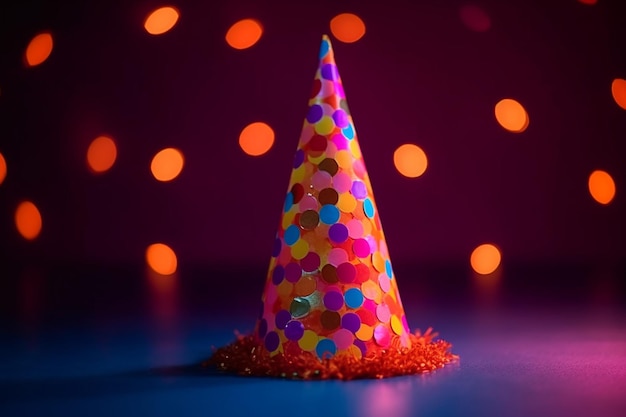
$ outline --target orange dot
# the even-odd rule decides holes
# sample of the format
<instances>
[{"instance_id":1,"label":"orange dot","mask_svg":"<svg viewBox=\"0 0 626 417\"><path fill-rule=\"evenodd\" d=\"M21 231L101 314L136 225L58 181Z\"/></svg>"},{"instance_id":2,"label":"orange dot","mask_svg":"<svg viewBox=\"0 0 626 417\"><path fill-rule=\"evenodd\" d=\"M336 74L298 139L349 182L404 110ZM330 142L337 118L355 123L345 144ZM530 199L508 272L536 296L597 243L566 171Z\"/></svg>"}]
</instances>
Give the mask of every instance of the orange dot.
<instances>
[{"instance_id":1,"label":"orange dot","mask_svg":"<svg viewBox=\"0 0 626 417\"><path fill-rule=\"evenodd\" d=\"M503 99L495 105L495 116L499 124L505 129L515 133L520 133L526 130L529 124L529 117L523 106L515 100L511 99Z\"/></svg>"},{"instance_id":2,"label":"orange dot","mask_svg":"<svg viewBox=\"0 0 626 417\"><path fill-rule=\"evenodd\" d=\"M615 183L611 175L604 171L600 170L596 170L589 175L588 185L589 191L591 195L598 203L606 205L612 201L615 195L616 191Z\"/></svg>"},{"instance_id":3,"label":"orange dot","mask_svg":"<svg viewBox=\"0 0 626 417\"><path fill-rule=\"evenodd\" d=\"M253 156L259 156L265 154L273 145L275 136L274 132L270 126L262 122L254 122L245 127L242 131L239 137L239 145L246 154Z\"/></svg>"},{"instance_id":4,"label":"orange dot","mask_svg":"<svg viewBox=\"0 0 626 417\"><path fill-rule=\"evenodd\" d=\"M26 64L29 66L35 66L41 64L48 58L52 51L53 47L53 40L52 36L48 31L35 36L30 42L26 49L25 56Z\"/></svg>"},{"instance_id":5,"label":"orange dot","mask_svg":"<svg viewBox=\"0 0 626 417\"><path fill-rule=\"evenodd\" d=\"M339 40L346 43L352 43L357 41L364 36L366 29L365 25L361 18L354 14L350 13L343 13L334 17L330 22L330 29L334 36Z\"/></svg>"},{"instance_id":6,"label":"orange dot","mask_svg":"<svg viewBox=\"0 0 626 417\"><path fill-rule=\"evenodd\" d=\"M117 149L115 143L111 138L104 136L100 136L92 141L87 151L87 162L90 169L95 173L101 173L110 169L115 162L117 155Z\"/></svg>"},{"instance_id":7,"label":"orange dot","mask_svg":"<svg viewBox=\"0 0 626 417\"><path fill-rule=\"evenodd\" d=\"M157 180L165 182L173 180L179 175L183 168L184 164L184 158L182 153L178 149L172 148L167 148L158 152L153 158L151 164L151 171L153 175Z\"/></svg>"},{"instance_id":8,"label":"orange dot","mask_svg":"<svg viewBox=\"0 0 626 417\"><path fill-rule=\"evenodd\" d=\"M164 275L170 275L176 272L177 268L177 257L173 250L168 246L162 243L154 243L147 247L146 254L146 260L149 267L159 274Z\"/></svg>"},{"instance_id":9,"label":"orange dot","mask_svg":"<svg viewBox=\"0 0 626 417\"><path fill-rule=\"evenodd\" d=\"M422 149L416 145L412 144L404 144L397 148L393 157L395 167L401 175L411 178L415 178L421 176L427 168L428 163L426 155Z\"/></svg>"},{"instance_id":10,"label":"orange dot","mask_svg":"<svg viewBox=\"0 0 626 417\"><path fill-rule=\"evenodd\" d=\"M6 177L7 171L7 167L6 162L4 157L1 152L0 155L0 183L1 185Z\"/></svg>"},{"instance_id":11,"label":"orange dot","mask_svg":"<svg viewBox=\"0 0 626 417\"><path fill-rule=\"evenodd\" d=\"M258 42L263 32L263 28L259 22L253 19L243 19L232 25L228 30L225 37L228 44L235 49L246 49L252 46Z\"/></svg>"},{"instance_id":12,"label":"orange dot","mask_svg":"<svg viewBox=\"0 0 626 417\"><path fill-rule=\"evenodd\" d=\"M615 101L621 108L626 110L626 80L617 78L613 80L611 88L613 97Z\"/></svg>"},{"instance_id":13,"label":"orange dot","mask_svg":"<svg viewBox=\"0 0 626 417\"><path fill-rule=\"evenodd\" d=\"M495 271L501 263L501 255L499 250L493 244L483 244L474 249L469 260L474 271L483 275L487 275Z\"/></svg>"},{"instance_id":14,"label":"orange dot","mask_svg":"<svg viewBox=\"0 0 626 417\"><path fill-rule=\"evenodd\" d=\"M588 5L595 5L597 2L597 0L579 0L580 3Z\"/></svg>"},{"instance_id":15,"label":"orange dot","mask_svg":"<svg viewBox=\"0 0 626 417\"><path fill-rule=\"evenodd\" d=\"M149 34L158 35L168 32L177 22L179 18L179 12L173 7L168 6L166 7L162 7L153 11L146 19L144 23L144 28Z\"/></svg>"},{"instance_id":16,"label":"orange dot","mask_svg":"<svg viewBox=\"0 0 626 417\"><path fill-rule=\"evenodd\" d=\"M26 240L33 240L40 234L42 227L42 217L37 207L31 201L23 201L18 206L15 213L15 223L18 231Z\"/></svg>"}]
</instances>

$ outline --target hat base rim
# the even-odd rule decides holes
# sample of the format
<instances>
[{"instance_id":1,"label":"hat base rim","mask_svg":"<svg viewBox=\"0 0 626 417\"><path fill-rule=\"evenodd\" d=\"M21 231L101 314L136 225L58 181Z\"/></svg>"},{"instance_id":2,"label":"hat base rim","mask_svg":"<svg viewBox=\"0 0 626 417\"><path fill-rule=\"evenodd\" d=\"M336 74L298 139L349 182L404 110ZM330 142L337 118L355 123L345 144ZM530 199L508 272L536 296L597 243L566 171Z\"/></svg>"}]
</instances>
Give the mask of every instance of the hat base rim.
<instances>
[{"instance_id":1,"label":"hat base rim","mask_svg":"<svg viewBox=\"0 0 626 417\"><path fill-rule=\"evenodd\" d=\"M378 379L396 376L423 374L431 372L457 361L459 357L450 352L451 344L443 340L433 340L436 335L429 328L423 335L418 332L409 335L412 347L406 348L392 347L371 352L361 358L350 355L338 355L320 360L313 354L296 354L280 353L271 355L253 335L239 335L233 343L217 349L211 357L203 363L203 366L215 368L220 371L245 376L270 377L303 380L314 380L337 379L343 380L360 379Z\"/></svg>"}]
</instances>

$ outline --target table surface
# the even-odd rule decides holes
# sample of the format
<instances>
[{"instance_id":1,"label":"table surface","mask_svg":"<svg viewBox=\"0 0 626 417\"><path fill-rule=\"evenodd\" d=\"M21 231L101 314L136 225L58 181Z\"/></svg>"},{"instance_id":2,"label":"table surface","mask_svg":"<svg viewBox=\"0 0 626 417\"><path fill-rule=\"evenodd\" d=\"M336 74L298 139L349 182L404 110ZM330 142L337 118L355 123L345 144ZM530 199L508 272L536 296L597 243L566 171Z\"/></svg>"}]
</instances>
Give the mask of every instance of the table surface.
<instances>
[{"instance_id":1,"label":"table surface","mask_svg":"<svg viewBox=\"0 0 626 417\"><path fill-rule=\"evenodd\" d=\"M461 361L431 374L382 380L332 381L297 381L232 376L201 368L198 362L210 355L212 347L231 342L234 330L251 331L263 281L263 268L191 268L171 277L161 277L138 268L89 266L23 266L0 269L1 332L0 337L0 416L49 416L170 415L373 416L622 416L626 415L626 317L623 267L607 270L573 267L515 267L485 279L458 268L397 269L401 293L412 329L432 327L453 344L453 352L461 356Z\"/></svg>"}]
</instances>

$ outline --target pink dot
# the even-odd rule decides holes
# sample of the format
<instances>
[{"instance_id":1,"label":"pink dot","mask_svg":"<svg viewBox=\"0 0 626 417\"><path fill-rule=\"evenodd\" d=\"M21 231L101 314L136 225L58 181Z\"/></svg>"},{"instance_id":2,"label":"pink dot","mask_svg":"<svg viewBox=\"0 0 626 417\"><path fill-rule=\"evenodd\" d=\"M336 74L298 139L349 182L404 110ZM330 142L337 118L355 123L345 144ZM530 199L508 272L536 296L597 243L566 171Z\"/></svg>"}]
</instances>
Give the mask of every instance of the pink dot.
<instances>
[{"instance_id":1,"label":"pink dot","mask_svg":"<svg viewBox=\"0 0 626 417\"><path fill-rule=\"evenodd\" d=\"M366 239L369 245L370 249L370 253L374 253L377 251L377 247L376 240L372 235L368 235L365 239Z\"/></svg>"},{"instance_id":2,"label":"pink dot","mask_svg":"<svg viewBox=\"0 0 626 417\"><path fill-rule=\"evenodd\" d=\"M356 256L360 258L364 258L370 255L370 246L366 239L356 239L353 244L353 250Z\"/></svg>"},{"instance_id":3,"label":"pink dot","mask_svg":"<svg viewBox=\"0 0 626 417\"><path fill-rule=\"evenodd\" d=\"M333 159L334 159L335 156L337 152L337 147L335 143L331 141L329 141L325 152L327 157Z\"/></svg>"},{"instance_id":4,"label":"pink dot","mask_svg":"<svg viewBox=\"0 0 626 417\"><path fill-rule=\"evenodd\" d=\"M317 210L318 208L318 203L316 198L312 196L308 195L307 195L302 198L302 199L299 204L299 212L303 212L307 210Z\"/></svg>"},{"instance_id":5,"label":"pink dot","mask_svg":"<svg viewBox=\"0 0 626 417\"><path fill-rule=\"evenodd\" d=\"M341 248L334 248L329 251L328 256L328 263L329 263L334 266L337 266L348 261L349 260L347 252L343 249Z\"/></svg>"},{"instance_id":6,"label":"pink dot","mask_svg":"<svg viewBox=\"0 0 626 417\"><path fill-rule=\"evenodd\" d=\"M372 300L371 299L367 299L365 300L364 301L362 307L373 313L377 312L376 311L377 304Z\"/></svg>"},{"instance_id":7,"label":"pink dot","mask_svg":"<svg viewBox=\"0 0 626 417\"><path fill-rule=\"evenodd\" d=\"M352 180L350 176L344 172L336 174L333 178L333 185L336 191L341 194L350 190L352 185Z\"/></svg>"},{"instance_id":8,"label":"pink dot","mask_svg":"<svg viewBox=\"0 0 626 417\"><path fill-rule=\"evenodd\" d=\"M364 179L366 171L365 166L362 161L361 159L357 160L353 163L353 168L355 173L359 178Z\"/></svg>"},{"instance_id":9,"label":"pink dot","mask_svg":"<svg viewBox=\"0 0 626 417\"><path fill-rule=\"evenodd\" d=\"M380 325L376 326L374 330L374 339L378 345L384 348L389 347L391 339L390 331L384 325L380 324Z\"/></svg>"},{"instance_id":10,"label":"pink dot","mask_svg":"<svg viewBox=\"0 0 626 417\"><path fill-rule=\"evenodd\" d=\"M300 146L302 146L306 145L315 134L313 125L307 123L303 128L301 133L300 140Z\"/></svg>"},{"instance_id":11,"label":"pink dot","mask_svg":"<svg viewBox=\"0 0 626 417\"><path fill-rule=\"evenodd\" d=\"M324 171L319 171L312 175L312 184L315 189L320 190L327 188L331 186L332 178L328 172Z\"/></svg>"},{"instance_id":12,"label":"pink dot","mask_svg":"<svg viewBox=\"0 0 626 417\"><path fill-rule=\"evenodd\" d=\"M377 306L376 311L376 315L381 322L385 323L389 322L391 315L388 305L384 304L381 304Z\"/></svg>"},{"instance_id":13,"label":"pink dot","mask_svg":"<svg viewBox=\"0 0 626 417\"><path fill-rule=\"evenodd\" d=\"M336 345L338 349L348 349L353 342L354 338L352 332L346 329L340 329L335 332L332 336L332 338Z\"/></svg>"},{"instance_id":14,"label":"pink dot","mask_svg":"<svg viewBox=\"0 0 626 417\"><path fill-rule=\"evenodd\" d=\"M387 275L385 274L387 273L383 273L379 275L378 281L380 286L383 291L383 292L387 293L390 291L391 287L391 281Z\"/></svg>"},{"instance_id":15,"label":"pink dot","mask_svg":"<svg viewBox=\"0 0 626 417\"><path fill-rule=\"evenodd\" d=\"M347 150L349 145L347 140L343 134L340 133L336 133L338 134L333 135L331 140L336 146L337 150Z\"/></svg>"},{"instance_id":16,"label":"pink dot","mask_svg":"<svg viewBox=\"0 0 626 417\"><path fill-rule=\"evenodd\" d=\"M326 80L322 80L321 97L327 97L331 96L334 92L334 82L332 81Z\"/></svg>"},{"instance_id":17,"label":"pink dot","mask_svg":"<svg viewBox=\"0 0 626 417\"><path fill-rule=\"evenodd\" d=\"M320 264L320 258L318 254L314 252L309 252L300 262L302 269L306 272L311 272L315 271L319 268Z\"/></svg>"},{"instance_id":18,"label":"pink dot","mask_svg":"<svg viewBox=\"0 0 626 417\"><path fill-rule=\"evenodd\" d=\"M346 225L348 229L349 235L350 238L357 239L362 237L364 232L364 229L361 221L356 219L354 219L349 221Z\"/></svg>"},{"instance_id":19,"label":"pink dot","mask_svg":"<svg viewBox=\"0 0 626 417\"><path fill-rule=\"evenodd\" d=\"M353 282L356 276L356 269L354 265L348 262L344 262L338 266L336 270L339 281L344 283L348 283Z\"/></svg>"}]
</instances>

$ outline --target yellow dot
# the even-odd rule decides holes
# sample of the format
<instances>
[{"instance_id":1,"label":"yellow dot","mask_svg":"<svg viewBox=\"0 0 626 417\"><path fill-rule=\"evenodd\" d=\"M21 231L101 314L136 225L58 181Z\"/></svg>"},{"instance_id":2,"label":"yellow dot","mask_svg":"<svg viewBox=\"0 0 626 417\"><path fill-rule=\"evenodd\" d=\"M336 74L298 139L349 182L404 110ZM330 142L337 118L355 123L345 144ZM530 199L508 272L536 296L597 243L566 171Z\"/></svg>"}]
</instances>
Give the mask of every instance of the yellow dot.
<instances>
[{"instance_id":1,"label":"yellow dot","mask_svg":"<svg viewBox=\"0 0 626 417\"><path fill-rule=\"evenodd\" d=\"M162 7L155 10L147 17L144 23L144 28L149 34L158 35L165 33L172 29L179 19L179 12L174 7L168 6L166 7Z\"/></svg>"},{"instance_id":2,"label":"yellow dot","mask_svg":"<svg viewBox=\"0 0 626 417\"><path fill-rule=\"evenodd\" d=\"M316 348L319 338L315 332L311 330L305 330L302 337L298 342L300 348L306 351L312 351Z\"/></svg>"},{"instance_id":3,"label":"yellow dot","mask_svg":"<svg viewBox=\"0 0 626 417\"><path fill-rule=\"evenodd\" d=\"M287 229L293 222L295 217L296 211L294 210L287 211L289 212L283 214L282 223L283 229ZM292 209L297 206L293 205Z\"/></svg>"},{"instance_id":4,"label":"yellow dot","mask_svg":"<svg viewBox=\"0 0 626 417\"><path fill-rule=\"evenodd\" d=\"M176 178L182 170L184 165L184 157L180 150L173 148L167 148L158 152L153 158L151 164L151 171L155 179L164 182L170 181Z\"/></svg>"},{"instance_id":5,"label":"yellow dot","mask_svg":"<svg viewBox=\"0 0 626 417\"><path fill-rule=\"evenodd\" d=\"M492 244L483 244L475 248L470 257L470 263L475 272L484 275L490 274L496 270L500 264L501 260L501 255L499 250Z\"/></svg>"},{"instance_id":6,"label":"yellow dot","mask_svg":"<svg viewBox=\"0 0 626 417\"><path fill-rule=\"evenodd\" d=\"M307 241L303 239L299 239L291 248L291 252L293 257L298 260L300 260L304 258L308 253L309 249L309 245Z\"/></svg>"},{"instance_id":7,"label":"yellow dot","mask_svg":"<svg viewBox=\"0 0 626 417\"><path fill-rule=\"evenodd\" d=\"M357 206L357 201L353 195L348 192L346 192L339 195L339 199L337 203L337 207L344 213L353 213Z\"/></svg>"},{"instance_id":8,"label":"yellow dot","mask_svg":"<svg viewBox=\"0 0 626 417\"><path fill-rule=\"evenodd\" d=\"M15 213L15 224L18 231L26 240L34 240L40 234L42 227L42 217L36 205L30 201L23 201L18 206Z\"/></svg>"},{"instance_id":9,"label":"yellow dot","mask_svg":"<svg viewBox=\"0 0 626 417\"><path fill-rule=\"evenodd\" d=\"M2 184L7 174L7 166L6 161L1 152L0 155L0 184Z\"/></svg>"},{"instance_id":10,"label":"yellow dot","mask_svg":"<svg viewBox=\"0 0 626 417\"><path fill-rule=\"evenodd\" d=\"M400 319L395 315L393 315L391 319L391 325L392 329L397 335L401 335L403 333L404 329L403 325Z\"/></svg>"},{"instance_id":11,"label":"yellow dot","mask_svg":"<svg viewBox=\"0 0 626 417\"><path fill-rule=\"evenodd\" d=\"M326 135L330 134L333 130L335 126L333 119L329 116L323 116L316 124L315 122L314 128L317 133L321 135Z\"/></svg>"},{"instance_id":12,"label":"yellow dot","mask_svg":"<svg viewBox=\"0 0 626 417\"><path fill-rule=\"evenodd\" d=\"M25 54L25 60L27 65L32 67L41 64L48 58L52 51L53 47L53 40L52 36L48 31L37 35L32 39L27 47Z\"/></svg>"},{"instance_id":13,"label":"yellow dot","mask_svg":"<svg viewBox=\"0 0 626 417\"><path fill-rule=\"evenodd\" d=\"M331 19L330 28L333 35L339 40L346 43L352 43L357 41L364 36L366 29L365 25L361 18L354 14L350 13L342 13Z\"/></svg>"},{"instance_id":14,"label":"yellow dot","mask_svg":"<svg viewBox=\"0 0 626 417\"><path fill-rule=\"evenodd\" d=\"M358 143L356 140L352 140L349 144L349 147L351 151L352 155L354 159L358 159L361 158L362 154Z\"/></svg>"},{"instance_id":15,"label":"yellow dot","mask_svg":"<svg viewBox=\"0 0 626 417\"><path fill-rule=\"evenodd\" d=\"M146 261L149 267L158 274L165 275L170 275L175 273L177 268L177 257L173 250L168 246L162 243L155 243L148 246L146 253Z\"/></svg>"},{"instance_id":16,"label":"yellow dot","mask_svg":"<svg viewBox=\"0 0 626 417\"><path fill-rule=\"evenodd\" d=\"M265 154L273 145L275 137L273 129L268 125L262 122L254 122L245 127L240 134L239 139L239 145L246 154L253 156L259 156Z\"/></svg>"},{"instance_id":17,"label":"yellow dot","mask_svg":"<svg viewBox=\"0 0 626 417\"><path fill-rule=\"evenodd\" d=\"M243 19L232 25L228 30L225 37L227 43L232 47L239 50L246 49L256 44L262 35L263 29L260 23L253 19Z\"/></svg>"},{"instance_id":18,"label":"yellow dot","mask_svg":"<svg viewBox=\"0 0 626 417\"><path fill-rule=\"evenodd\" d=\"M101 173L110 169L113 165L117 156L117 149L115 143L111 138L104 136L100 136L92 141L87 151L87 163L89 168L95 173Z\"/></svg>"},{"instance_id":19,"label":"yellow dot","mask_svg":"<svg viewBox=\"0 0 626 417\"><path fill-rule=\"evenodd\" d=\"M495 107L495 116L499 124L505 129L514 133L520 133L526 130L529 124L529 118L528 114L522 105L515 100L506 98L498 102Z\"/></svg>"},{"instance_id":20,"label":"yellow dot","mask_svg":"<svg viewBox=\"0 0 626 417\"><path fill-rule=\"evenodd\" d=\"M360 348L353 344L354 345L350 345L348 349L349 354L353 356L356 359L361 359L362 357L362 352Z\"/></svg>"},{"instance_id":21,"label":"yellow dot","mask_svg":"<svg viewBox=\"0 0 626 417\"><path fill-rule=\"evenodd\" d=\"M374 267L377 271L381 272L385 271L385 260L381 253L377 251L373 254L372 261Z\"/></svg>"},{"instance_id":22,"label":"yellow dot","mask_svg":"<svg viewBox=\"0 0 626 417\"><path fill-rule=\"evenodd\" d=\"M422 149L416 145L412 144L404 144L397 148L393 155L394 164L398 172L402 175L409 178L416 178L422 175L426 171L428 163L426 155Z\"/></svg>"},{"instance_id":23,"label":"yellow dot","mask_svg":"<svg viewBox=\"0 0 626 417\"><path fill-rule=\"evenodd\" d=\"M368 341L372 339L373 335L373 327L370 326L362 323L359 329L355 334L355 335L359 340L364 341Z\"/></svg>"},{"instance_id":24,"label":"yellow dot","mask_svg":"<svg viewBox=\"0 0 626 417\"><path fill-rule=\"evenodd\" d=\"M613 98L619 107L626 110L626 80L617 78L613 80L611 88Z\"/></svg>"},{"instance_id":25,"label":"yellow dot","mask_svg":"<svg viewBox=\"0 0 626 417\"><path fill-rule=\"evenodd\" d=\"M606 171L596 170L589 176L588 185L589 191L592 197L599 203L605 205L610 203L614 198L616 191L615 183L612 177Z\"/></svg>"}]
</instances>

